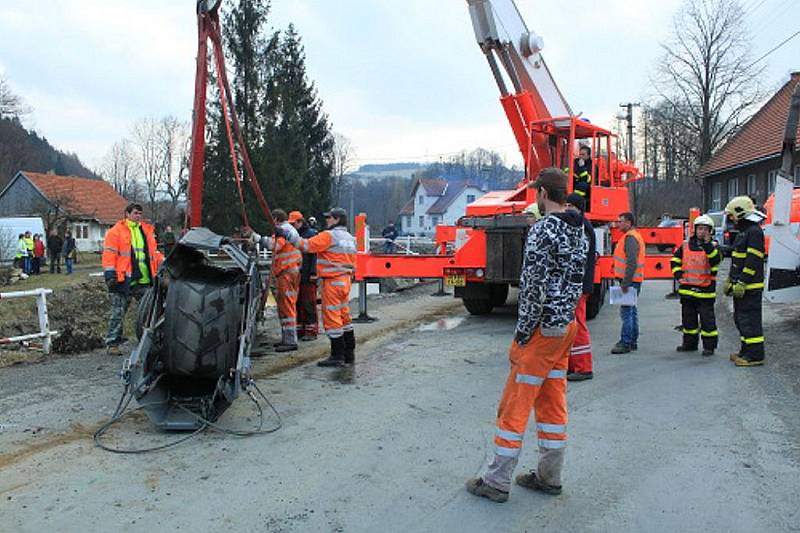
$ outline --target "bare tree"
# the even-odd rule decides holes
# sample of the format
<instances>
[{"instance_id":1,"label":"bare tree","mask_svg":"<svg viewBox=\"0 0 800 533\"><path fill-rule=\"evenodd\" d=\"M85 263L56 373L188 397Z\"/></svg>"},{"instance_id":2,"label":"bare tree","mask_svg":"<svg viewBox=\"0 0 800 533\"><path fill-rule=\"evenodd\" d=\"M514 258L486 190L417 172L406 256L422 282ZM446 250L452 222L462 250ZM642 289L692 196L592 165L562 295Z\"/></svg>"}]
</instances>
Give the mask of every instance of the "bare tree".
<instances>
[{"instance_id":1,"label":"bare tree","mask_svg":"<svg viewBox=\"0 0 800 533\"><path fill-rule=\"evenodd\" d=\"M350 139L338 133L333 133L334 137L332 187L331 195L336 205L341 205L341 194L345 185L346 175L353 170L354 156L354 151Z\"/></svg>"},{"instance_id":2,"label":"bare tree","mask_svg":"<svg viewBox=\"0 0 800 533\"><path fill-rule=\"evenodd\" d=\"M104 159L99 174L114 187L117 192L124 197L128 198L132 191L134 181L138 171L137 164L137 159L134 153L131 143L128 139L124 139L113 144Z\"/></svg>"},{"instance_id":3,"label":"bare tree","mask_svg":"<svg viewBox=\"0 0 800 533\"><path fill-rule=\"evenodd\" d=\"M18 95L13 92L10 87L7 80L4 76L0 75L0 118L11 117L18 117L30 113L31 110Z\"/></svg>"},{"instance_id":4,"label":"bare tree","mask_svg":"<svg viewBox=\"0 0 800 533\"><path fill-rule=\"evenodd\" d=\"M670 113L669 119L683 132L687 132L697 141L693 146L695 169L710 159L711 155L731 136L748 117L755 104L764 98L764 93L759 81L764 69L754 64L749 54L751 40L746 27L742 6L738 0L687 0L674 18L672 35L668 42L662 44L664 55L652 83L660 99L665 101Z\"/></svg>"},{"instance_id":5,"label":"bare tree","mask_svg":"<svg viewBox=\"0 0 800 533\"><path fill-rule=\"evenodd\" d=\"M159 124L155 119L147 118L138 120L134 125L132 131L133 141L138 151L138 161L144 187L146 191L150 216L154 219L158 219L157 206L157 200L163 184L165 175L164 160L164 148L159 139Z\"/></svg>"},{"instance_id":6,"label":"bare tree","mask_svg":"<svg viewBox=\"0 0 800 533\"><path fill-rule=\"evenodd\" d=\"M170 199L172 211L176 210L179 199L185 192L188 179L188 165L190 145L190 135L188 123L179 120L173 116L167 116L160 120L158 127L158 135L163 161L163 190Z\"/></svg>"}]
</instances>

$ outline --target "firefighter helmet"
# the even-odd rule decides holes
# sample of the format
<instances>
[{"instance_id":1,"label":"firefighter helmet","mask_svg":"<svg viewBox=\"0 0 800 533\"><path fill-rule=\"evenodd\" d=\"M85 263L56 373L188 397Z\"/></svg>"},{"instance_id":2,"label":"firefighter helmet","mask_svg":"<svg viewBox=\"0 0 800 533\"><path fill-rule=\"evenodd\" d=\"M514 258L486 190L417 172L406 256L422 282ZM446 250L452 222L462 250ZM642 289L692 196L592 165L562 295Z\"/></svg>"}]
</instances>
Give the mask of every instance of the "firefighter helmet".
<instances>
[{"instance_id":1,"label":"firefighter helmet","mask_svg":"<svg viewBox=\"0 0 800 533\"><path fill-rule=\"evenodd\" d=\"M701 215L696 217L693 222L693 226L695 227L699 225L705 225L709 227L712 232L715 226L714 221L710 216L706 215Z\"/></svg>"},{"instance_id":2,"label":"firefighter helmet","mask_svg":"<svg viewBox=\"0 0 800 533\"><path fill-rule=\"evenodd\" d=\"M756 211L755 206L751 198L747 196L737 196L729 201L725 208L725 212L731 216L737 221L742 219Z\"/></svg>"}]
</instances>

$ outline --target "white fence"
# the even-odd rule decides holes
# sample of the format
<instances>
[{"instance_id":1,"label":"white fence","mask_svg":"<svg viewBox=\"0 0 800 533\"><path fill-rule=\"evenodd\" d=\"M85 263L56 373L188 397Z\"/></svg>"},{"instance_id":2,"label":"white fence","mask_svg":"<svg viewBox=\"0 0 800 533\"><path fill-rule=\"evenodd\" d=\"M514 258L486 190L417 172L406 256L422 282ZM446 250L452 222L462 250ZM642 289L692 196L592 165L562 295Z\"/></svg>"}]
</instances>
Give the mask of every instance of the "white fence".
<instances>
[{"instance_id":1,"label":"white fence","mask_svg":"<svg viewBox=\"0 0 800 533\"><path fill-rule=\"evenodd\" d=\"M47 310L46 295L53 293L51 289L38 288L32 290L24 291L4 292L0 292L0 300L33 296L37 297L37 307L40 332L36 333L16 336L12 337L0 338L0 344L7 344L36 339L42 339L42 348L45 354L50 354L52 336L57 335L58 331L49 331L49 323Z\"/></svg>"}]
</instances>

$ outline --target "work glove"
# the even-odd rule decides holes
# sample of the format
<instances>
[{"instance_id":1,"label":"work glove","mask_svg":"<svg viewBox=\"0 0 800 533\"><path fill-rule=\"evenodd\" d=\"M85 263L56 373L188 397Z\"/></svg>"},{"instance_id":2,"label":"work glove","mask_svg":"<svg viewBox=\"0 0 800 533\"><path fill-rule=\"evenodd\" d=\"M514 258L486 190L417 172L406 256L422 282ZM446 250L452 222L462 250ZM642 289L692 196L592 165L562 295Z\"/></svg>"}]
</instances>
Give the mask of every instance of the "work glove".
<instances>
[{"instance_id":1,"label":"work glove","mask_svg":"<svg viewBox=\"0 0 800 533\"><path fill-rule=\"evenodd\" d=\"M733 288L733 284L730 280L726 280L723 286L723 294L727 296L731 296Z\"/></svg>"},{"instance_id":2,"label":"work glove","mask_svg":"<svg viewBox=\"0 0 800 533\"><path fill-rule=\"evenodd\" d=\"M734 298L739 299L744 297L746 289L746 285L743 281L739 281L732 285L732 293Z\"/></svg>"}]
</instances>

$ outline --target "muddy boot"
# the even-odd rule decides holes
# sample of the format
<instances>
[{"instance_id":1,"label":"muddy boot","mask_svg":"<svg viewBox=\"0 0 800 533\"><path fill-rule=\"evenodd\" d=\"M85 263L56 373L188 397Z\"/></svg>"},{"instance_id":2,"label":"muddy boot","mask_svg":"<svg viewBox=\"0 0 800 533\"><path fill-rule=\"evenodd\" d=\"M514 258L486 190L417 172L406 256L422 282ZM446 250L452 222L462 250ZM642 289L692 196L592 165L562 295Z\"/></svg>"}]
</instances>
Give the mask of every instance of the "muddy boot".
<instances>
[{"instance_id":1,"label":"muddy boot","mask_svg":"<svg viewBox=\"0 0 800 533\"><path fill-rule=\"evenodd\" d=\"M355 358L354 352L356 344L356 340L354 335L354 331L350 330L349 331L345 331L343 336L344 342L344 351L343 355L345 364L354 364Z\"/></svg>"},{"instance_id":2,"label":"muddy boot","mask_svg":"<svg viewBox=\"0 0 800 533\"><path fill-rule=\"evenodd\" d=\"M467 491L474 495L485 498L498 503L507 502L509 493L506 491L502 491L487 484L481 477L471 479L466 482L466 487Z\"/></svg>"},{"instance_id":3,"label":"muddy boot","mask_svg":"<svg viewBox=\"0 0 800 533\"><path fill-rule=\"evenodd\" d=\"M330 338L331 350L331 354L327 359L319 361L317 365L321 367L340 367L344 365L344 337Z\"/></svg>"},{"instance_id":4,"label":"muddy boot","mask_svg":"<svg viewBox=\"0 0 800 533\"><path fill-rule=\"evenodd\" d=\"M531 471L530 473L517 476L516 481L517 484L526 488L539 491L552 495L557 495L562 493L561 476L564 459L564 448L555 449L538 447L540 456L537 470L539 474L537 476L536 471Z\"/></svg>"}]
</instances>

